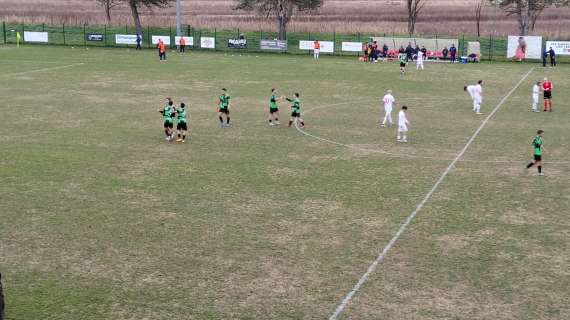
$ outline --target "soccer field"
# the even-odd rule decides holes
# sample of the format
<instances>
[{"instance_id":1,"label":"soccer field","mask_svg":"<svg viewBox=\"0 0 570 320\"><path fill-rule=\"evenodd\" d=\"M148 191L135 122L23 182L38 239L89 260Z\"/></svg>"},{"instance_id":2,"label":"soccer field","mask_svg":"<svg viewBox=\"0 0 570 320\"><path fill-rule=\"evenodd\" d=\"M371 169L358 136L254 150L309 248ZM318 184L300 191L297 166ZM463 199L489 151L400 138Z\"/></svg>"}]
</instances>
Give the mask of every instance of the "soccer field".
<instances>
[{"instance_id":1,"label":"soccer field","mask_svg":"<svg viewBox=\"0 0 570 320\"><path fill-rule=\"evenodd\" d=\"M169 62L160 64L153 51L35 46L20 48L0 45L0 149L0 265L10 320L59 319L328 319L339 309L338 319L570 319L570 80L570 64L551 69L528 63L489 63L465 65L428 64L422 73L412 65L402 78L396 63L361 64L353 58L276 55L228 55L196 51L182 56L169 51ZM188 105L190 136L185 144L165 141L159 112L167 96ZM271 87L286 95L301 94L306 129L288 128L289 106L281 101L281 126L269 127L266 117ZM408 144L395 143L396 127L380 128L383 109L379 99L391 88L399 106L409 105L410 132ZM546 76L554 82L554 113L530 113L531 85ZM536 176L536 168L523 169L532 156L530 143L538 128L545 130L544 177ZM220 129L217 117L217 97L224 86L232 97L232 128ZM483 116L474 115L464 85L484 79ZM379 253L390 243L386 255L379 260Z\"/></svg>"}]
</instances>

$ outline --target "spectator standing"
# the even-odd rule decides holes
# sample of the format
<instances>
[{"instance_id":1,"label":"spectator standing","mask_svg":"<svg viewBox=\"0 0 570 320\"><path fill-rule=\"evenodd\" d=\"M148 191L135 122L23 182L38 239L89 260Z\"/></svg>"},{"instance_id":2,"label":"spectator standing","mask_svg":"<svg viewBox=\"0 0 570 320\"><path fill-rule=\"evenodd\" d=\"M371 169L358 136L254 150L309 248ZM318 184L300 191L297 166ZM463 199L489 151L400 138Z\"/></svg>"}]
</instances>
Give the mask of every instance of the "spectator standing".
<instances>
[{"instance_id":1,"label":"spectator standing","mask_svg":"<svg viewBox=\"0 0 570 320\"><path fill-rule=\"evenodd\" d=\"M319 59L320 49L320 44L319 40L315 40L314 43L314 47L313 51L314 55L314 59L317 60Z\"/></svg>"},{"instance_id":2,"label":"spectator standing","mask_svg":"<svg viewBox=\"0 0 570 320\"><path fill-rule=\"evenodd\" d=\"M413 60L413 54L414 50L411 45L411 43L410 42L406 48L406 55L407 61Z\"/></svg>"},{"instance_id":3,"label":"spectator standing","mask_svg":"<svg viewBox=\"0 0 570 320\"><path fill-rule=\"evenodd\" d=\"M550 61L551 67L555 67L556 65L556 54L552 47L550 47L550 51L549 49L548 53L550 57Z\"/></svg>"},{"instance_id":4,"label":"spectator standing","mask_svg":"<svg viewBox=\"0 0 570 320\"><path fill-rule=\"evenodd\" d=\"M419 50L423 53L423 57L425 61L427 58L427 48L426 50L425 46L422 46L421 50Z\"/></svg>"},{"instance_id":5,"label":"spectator standing","mask_svg":"<svg viewBox=\"0 0 570 320\"><path fill-rule=\"evenodd\" d=\"M383 56L385 59L388 55L389 48L388 48L387 44L384 44L382 50Z\"/></svg>"},{"instance_id":6,"label":"spectator standing","mask_svg":"<svg viewBox=\"0 0 570 320\"><path fill-rule=\"evenodd\" d=\"M159 55L159 59L161 62L166 61L166 47L162 39L159 39L157 46L158 51Z\"/></svg>"},{"instance_id":7,"label":"spectator standing","mask_svg":"<svg viewBox=\"0 0 570 320\"><path fill-rule=\"evenodd\" d=\"M180 53L184 53L185 51L186 42L184 37L182 36L179 41L179 51Z\"/></svg>"},{"instance_id":8,"label":"spectator standing","mask_svg":"<svg viewBox=\"0 0 570 320\"><path fill-rule=\"evenodd\" d=\"M446 60L447 60L449 52L450 51L446 48L448 47L444 47L442 51L443 59Z\"/></svg>"},{"instance_id":9,"label":"spectator standing","mask_svg":"<svg viewBox=\"0 0 570 320\"><path fill-rule=\"evenodd\" d=\"M457 54L457 50L453 43L449 50L450 55L451 63L455 63Z\"/></svg>"},{"instance_id":10,"label":"spectator standing","mask_svg":"<svg viewBox=\"0 0 570 320\"><path fill-rule=\"evenodd\" d=\"M137 34L136 43L136 50L142 50L141 44L142 42L142 36L141 34Z\"/></svg>"},{"instance_id":11,"label":"spectator standing","mask_svg":"<svg viewBox=\"0 0 570 320\"><path fill-rule=\"evenodd\" d=\"M372 60L375 62L377 62L379 53L377 41L373 41L372 48Z\"/></svg>"},{"instance_id":12,"label":"spectator standing","mask_svg":"<svg viewBox=\"0 0 570 320\"><path fill-rule=\"evenodd\" d=\"M545 48L542 53L542 57L543 67L546 67L547 61L548 52Z\"/></svg>"}]
</instances>

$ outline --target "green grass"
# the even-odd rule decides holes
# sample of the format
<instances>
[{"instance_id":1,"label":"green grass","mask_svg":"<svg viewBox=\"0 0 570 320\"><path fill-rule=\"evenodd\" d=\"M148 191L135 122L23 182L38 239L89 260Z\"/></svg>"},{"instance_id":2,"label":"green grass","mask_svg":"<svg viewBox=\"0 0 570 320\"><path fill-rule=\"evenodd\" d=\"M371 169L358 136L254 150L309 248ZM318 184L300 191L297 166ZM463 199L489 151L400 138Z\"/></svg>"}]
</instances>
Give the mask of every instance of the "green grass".
<instances>
[{"instance_id":1,"label":"green grass","mask_svg":"<svg viewBox=\"0 0 570 320\"><path fill-rule=\"evenodd\" d=\"M121 49L0 46L1 143L0 174L0 265L8 304L7 319L326 319L465 144L484 119L470 113L471 102L461 88L467 83L485 79L484 112L490 112L533 65L506 63L470 65L427 64L425 72L411 71L401 80L396 63L363 64L348 58L323 57L318 63L308 57L273 55L233 55L198 52L182 56L171 53L168 62L161 65L153 53ZM555 69L537 68L501 107L456 166L346 310L342 319L568 319L570 237L568 233L570 154L568 65ZM284 126L270 129L264 116L271 86L288 96L299 90L303 99L307 132L361 149L351 149L320 142ZM189 105L191 136L185 145L164 142L160 116L156 111L168 95ZM380 99L385 89L392 89L399 102L410 105L410 144L398 145L394 142L395 129L380 129ZM555 113L528 113L531 84L546 75L555 82ZM530 154L530 141L537 128L545 129L545 178L522 169ZM231 129L219 129L215 103L220 87L228 87L234 104ZM65 69L47 69L82 63ZM362 149L382 150L392 155Z\"/></svg>"}]
</instances>

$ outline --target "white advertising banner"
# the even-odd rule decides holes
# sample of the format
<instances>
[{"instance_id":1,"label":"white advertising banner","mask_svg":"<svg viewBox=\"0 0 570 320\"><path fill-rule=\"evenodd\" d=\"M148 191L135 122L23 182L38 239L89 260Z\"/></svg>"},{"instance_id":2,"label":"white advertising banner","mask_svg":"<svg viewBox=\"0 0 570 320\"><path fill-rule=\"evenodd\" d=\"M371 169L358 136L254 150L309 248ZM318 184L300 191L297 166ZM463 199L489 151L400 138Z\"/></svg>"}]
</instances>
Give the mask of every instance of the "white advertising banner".
<instances>
[{"instance_id":1,"label":"white advertising banner","mask_svg":"<svg viewBox=\"0 0 570 320\"><path fill-rule=\"evenodd\" d=\"M115 37L115 43L118 44L132 44L136 45L137 43L137 35L132 35L116 34Z\"/></svg>"},{"instance_id":2,"label":"white advertising banner","mask_svg":"<svg viewBox=\"0 0 570 320\"><path fill-rule=\"evenodd\" d=\"M359 52L363 51L363 44L360 42L342 42L342 46L341 50L347 52Z\"/></svg>"},{"instance_id":3,"label":"white advertising banner","mask_svg":"<svg viewBox=\"0 0 570 320\"><path fill-rule=\"evenodd\" d=\"M508 39L507 58L513 58L518 60L531 59L542 59L542 37L532 36L509 36Z\"/></svg>"},{"instance_id":4,"label":"white advertising banner","mask_svg":"<svg viewBox=\"0 0 570 320\"><path fill-rule=\"evenodd\" d=\"M38 42L47 43L48 41L48 32L34 32L24 31L24 41L27 42Z\"/></svg>"},{"instance_id":5,"label":"white advertising banner","mask_svg":"<svg viewBox=\"0 0 570 320\"><path fill-rule=\"evenodd\" d=\"M334 42L330 41L319 41L320 43L320 52L323 53L333 53L334 51ZM313 50L314 46L314 41L310 40L308 41L300 40L299 43L299 49L304 50Z\"/></svg>"},{"instance_id":6,"label":"white advertising banner","mask_svg":"<svg viewBox=\"0 0 570 320\"><path fill-rule=\"evenodd\" d=\"M152 44L156 45L157 43L158 45L159 40L162 40L165 45L170 45L170 36L166 35L168 36L152 36Z\"/></svg>"},{"instance_id":7,"label":"white advertising banner","mask_svg":"<svg viewBox=\"0 0 570 320\"><path fill-rule=\"evenodd\" d=\"M201 48L215 49L215 38L213 37L201 37Z\"/></svg>"},{"instance_id":8,"label":"white advertising banner","mask_svg":"<svg viewBox=\"0 0 570 320\"><path fill-rule=\"evenodd\" d=\"M547 52L551 48L554 50L556 55L570 55L570 41L547 41L546 44L546 48Z\"/></svg>"},{"instance_id":9,"label":"white advertising banner","mask_svg":"<svg viewBox=\"0 0 570 320\"><path fill-rule=\"evenodd\" d=\"M181 38L184 38L186 45L187 46L192 46L194 45L194 41L193 37L184 36L182 37L176 36L175 39L175 45L180 45L180 42Z\"/></svg>"}]
</instances>

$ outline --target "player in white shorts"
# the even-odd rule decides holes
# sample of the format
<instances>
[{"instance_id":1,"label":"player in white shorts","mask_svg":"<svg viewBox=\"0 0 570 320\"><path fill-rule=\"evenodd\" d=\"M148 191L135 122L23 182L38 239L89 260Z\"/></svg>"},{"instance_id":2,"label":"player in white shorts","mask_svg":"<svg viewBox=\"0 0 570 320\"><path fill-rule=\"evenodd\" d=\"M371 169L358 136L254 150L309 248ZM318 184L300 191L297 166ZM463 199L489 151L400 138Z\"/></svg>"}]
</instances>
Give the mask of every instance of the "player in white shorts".
<instances>
[{"instance_id":1,"label":"player in white shorts","mask_svg":"<svg viewBox=\"0 0 570 320\"><path fill-rule=\"evenodd\" d=\"M541 82L537 82L533 87L532 92L532 107L531 111L534 112L540 112L538 109L538 107L540 91Z\"/></svg>"},{"instance_id":2,"label":"player in white shorts","mask_svg":"<svg viewBox=\"0 0 570 320\"><path fill-rule=\"evenodd\" d=\"M391 126L393 123L391 114L395 100L395 99L392 94L392 90L387 90L386 94L383 98L385 114L383 121L381 125L382 127L386 127L386 123L387 124Z\"/></svg>"},{"instance_id":3,"label":"player in white shorts","mask_svg":"<svg viewBox=\"0 0 570 320\"><path fill-rule=\"evenodd\" d=\"M416 65L416 69L419 70L424 70L424 53L422 51L418 51L417 56Z\"/></svg>"},{"instance_id":4,"label":"player in white shorts","mask_svg":"<svg viewBox=\"0 0 570 320\"><path fill-rule=\"evenodd\" d=\"M481 110L481 106L483 99L483 91L482 87L483 81L481 80L479 80L477 84L478 85L475 85L474 99L475 103L475 111L477 115L482 115Z\"/></svg>"},{"instance_id":5,"label":"player in white shorts","mask_svg":"<svg viewBox=\"0 0 570 320\"><path fill-rule=\"evenodd\" d=\"M402 108L400 112L399 111L398 122L397 142L407 142L407 138L408 126L410 124L407 118L406 111L407 113L407 106L402 106Z\"/></svg>"},{"instance_id":6,"label":"player in white shorts","mask_svg":"<svg viewBox=\"0 0 570 320\"><path fill-rule=\"evenodd\" d=\"M464 86L464 91L468 92L473 102L473 111L475 111L476 107L476 102L474 98L475 86L476 85L466 85L468 86Z\"/></svg>"}]
</instances>

